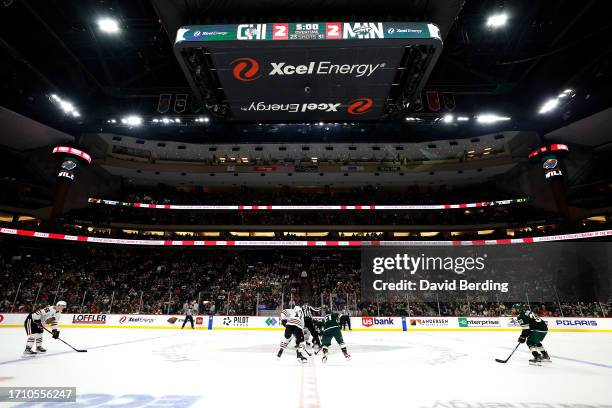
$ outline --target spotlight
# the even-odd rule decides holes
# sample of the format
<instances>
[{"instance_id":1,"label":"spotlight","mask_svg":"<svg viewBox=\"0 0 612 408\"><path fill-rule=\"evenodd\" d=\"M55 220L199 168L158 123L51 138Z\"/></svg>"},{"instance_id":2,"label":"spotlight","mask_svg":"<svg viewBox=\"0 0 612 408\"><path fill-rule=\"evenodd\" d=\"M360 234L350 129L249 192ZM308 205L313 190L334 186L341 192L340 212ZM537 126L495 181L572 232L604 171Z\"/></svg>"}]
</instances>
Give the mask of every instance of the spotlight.
<instances>
[{"instance_id":1,"label":"spotlight","mask_svg":"<svg viewBox=\"0 0 612 408\"><path fill-rule=\"evenodd\" d=\"M508 117L499 116L495 114L481 114L476 117L477 122L481 124L491 124L496 123L502 121L507 121L511 119L512 118Z\"/></svg>"},{"instance_id":2,"label":"spotlight","mask_svg":"<svg viewBox=\"0 0 612 408\"><path fill-rule=\"evenodd\" d=\"M454 116L451 114L447 114L442 118L442 122L447 123L452 123L454 120Z\"/></svg>"},{"instance_id":3,"label":"spotlight","mask_svg":"<svg viewBox=\"0 0 612 408\"><path fill-rule=\"evenodd\" d=\"M557 98L552 98L548 100L547 100L540 108L538 112L540 114L544 114L548 113L552 111L557 107L559 103L559 99Z\"/></svg>"},{"instance_id":4,"label":"spotlight","mask_svg":"<svg viewBox=\"0 0 612 408\"><path fill-rule=\"evenodd\" d=\"M508 19L508 15L505 13L499 13L501 14L496 14L489 16L486 23L487 27L494 28L498 28L503 26L506 25Z\"/></svg>"},{"instance_id":5,"label":"spotlight","mask_svg":"<svg viewBox=\"0 0 612 408\"><path fill-rule=\"evenodd\" d=\"M121 119L121 122L130 126L138 126L142 125L143 121L143 120L140 116L134 115L130 115Z\"/></svg>"},{"instance_id":6,"label":"spotlight","mask_svg":"<svg viewBox=\"0 0 612 408\"><path fill-rule=\"evenodd\" d=\"M53 102L59 106L66 115L70 115L75 118L80 117L80 113L78 111L71 102L62 99L62 98L55 94L50 94L50 98Z\"/></svg>"},{"instance_id":7,"label":"spotlight","mask_svg":"<svg viewBox=\"0 0 612 408\"><path fill-rule=\"evenodd\" d=\"M464 121L469 121L469 117L463 116L459 116L458 118L457 116L457 121L463 122Z\"/></svg>"},{"instance_id":8,"label":"spotlight","mask_svg":"<svg viewBox=\"0 0 612 408\"><path fill-rule=\"evenodd\" d=\"M119 32L120 30L117 20L110 18L102 18L97 21L98 27L100 31L111 34L115 34Z\"/></svg>"}]
</instances>

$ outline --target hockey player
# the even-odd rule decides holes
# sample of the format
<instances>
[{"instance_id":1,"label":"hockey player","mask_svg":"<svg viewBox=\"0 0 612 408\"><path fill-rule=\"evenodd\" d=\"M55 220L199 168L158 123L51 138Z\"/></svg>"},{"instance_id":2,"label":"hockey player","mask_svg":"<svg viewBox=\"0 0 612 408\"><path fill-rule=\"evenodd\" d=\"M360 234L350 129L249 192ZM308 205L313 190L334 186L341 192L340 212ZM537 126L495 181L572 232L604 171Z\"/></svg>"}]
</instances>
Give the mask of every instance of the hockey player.
<instances>
[{"instance_id":1,"label":"hockey player","mask_svg":"<svg viewBox=\"0 0 612 408\"><path fill-rule=\"evenodd\" d=\"M334 338L340 347L343 354L346 359L350 361L351 357L347 350L347 348L343 340L343 337L340 328L338 313L332 312L325 316L325 320L321 323L323 332L322 349L323 353L322 362L325 363L328 357L328 349L331 344L332 337Z\"/></svg>"},{"instance_id":2,"label":"hockey player","mask_svg":"<svg viewBox=\"0 0 612 408\"><path fill-rule=\"evenodd\" d=\"M550 357L542 345L542 341L545 337L547 335L548 329L547 323L531 311L524 310L520 312L517 320L523 330L518 340L521 343L526 343L532 353L534 358L529 360L530 364L538 365L542 362L551 362Z\"/></svg>"},{"instance_id":3,"label":"hockey player","mask_svg":"<svg viewBox=\"0 0 612 408\"><path fill-rule=\"evenodd\" d=\"M42 336L44 324L51 319L52 336L55 340L59 338L59 330L57 330L61 314L67 305L65 301L60 301L54 306L48 306L28 315L24 323L25 330L28 336L24 355L34 355L38 352L43 353L47 351L42 345ZM35 342L37 350L32 349Z\"/></svg>"},{"instance_id":4,"label":"hockey player","mask_svg":"<svg viewBox=\"0 0 612 408\"><path fill-rule=\"evenodd\" d=\"M286 348L291 339L294 335L297 347L296 352L298 362L306 363L307 359L303 354L304 348L304 336L303 332L304 326L304 317L302 309L300 306L296 306L292 309L286 309L281 312L281 324L285 327L284 338L281 342L277 356L279 359Z\"/></svg>"}]
</instances>

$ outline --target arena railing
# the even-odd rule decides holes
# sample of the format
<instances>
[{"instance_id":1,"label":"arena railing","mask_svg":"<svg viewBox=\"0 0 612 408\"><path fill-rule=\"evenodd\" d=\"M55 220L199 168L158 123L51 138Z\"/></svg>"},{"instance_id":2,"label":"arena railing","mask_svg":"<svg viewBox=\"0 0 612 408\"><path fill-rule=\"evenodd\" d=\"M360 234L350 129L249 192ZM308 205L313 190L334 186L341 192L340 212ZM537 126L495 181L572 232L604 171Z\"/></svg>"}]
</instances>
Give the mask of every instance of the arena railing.
<instances>
[{"instance_id":1,"label":"arena railing","mask_svg":"<svg viewBox=\"0 0 612 408\"><path fill-rule=\"evenodd\" d=\"M612 236L612 230L604 230L576 233L522 238L479 240L429 240L409 241L395 240L391 241L379 240L336 240L332 241L326 240L319 241L315 240L190 240L124 239L54 233L1 227L0 234L33 238L88 243L119 245L158 246L210 246L255 247L367 247L376 246L383 247L412 246L459 246L525 244L541 242L573 240Z\"/></svg>"},{"instance_id":2,"label":"arena railing","mask_svg":"<svg viewBox=\"0 0 612 408\"><path fill-rule=\"evenodd\" d=\"M117 201L90 197L87 202L94 204L150 209L191 210L213 211L226 210L236 210L240 211L245 210L270 211L295 210L337 210L341 211L350 210L436 210L459 209L502 206L528 202L530 198L524 197L524 198L453 204L448 203L428 205L377 205L373 204L367 205L187 205L165 204L155 204Z\"/></svg>"}]
</instances>

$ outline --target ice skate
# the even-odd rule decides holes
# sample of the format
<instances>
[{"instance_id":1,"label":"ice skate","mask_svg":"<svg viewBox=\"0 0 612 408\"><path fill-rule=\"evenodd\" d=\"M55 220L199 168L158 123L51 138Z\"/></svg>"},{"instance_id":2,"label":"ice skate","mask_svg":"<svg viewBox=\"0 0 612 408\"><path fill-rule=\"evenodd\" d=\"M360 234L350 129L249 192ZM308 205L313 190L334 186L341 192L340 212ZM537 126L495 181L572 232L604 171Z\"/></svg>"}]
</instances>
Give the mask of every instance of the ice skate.
<instances>
[{"instance_id":1,"label":"ice skate","mask_svg":"<svg viewBox=\"0 0 612 408\"><path fill-rule=\"evenodd\" d=\"M537 356L529 360L529 363L530 365L541 366L542 360L543 359L539 356Z\"/></svg>"},{"instance_id":2,"label":"ice skate","mask_svg":"<svg viewBox=\"0 0 612 408\"><path fill-rule=\"evenodd\" d=\"M25 355L36 355L37 353L36 351L32 350L32 348L28 346L27 345L23 353Z\"/></svg>"}]
</instances>

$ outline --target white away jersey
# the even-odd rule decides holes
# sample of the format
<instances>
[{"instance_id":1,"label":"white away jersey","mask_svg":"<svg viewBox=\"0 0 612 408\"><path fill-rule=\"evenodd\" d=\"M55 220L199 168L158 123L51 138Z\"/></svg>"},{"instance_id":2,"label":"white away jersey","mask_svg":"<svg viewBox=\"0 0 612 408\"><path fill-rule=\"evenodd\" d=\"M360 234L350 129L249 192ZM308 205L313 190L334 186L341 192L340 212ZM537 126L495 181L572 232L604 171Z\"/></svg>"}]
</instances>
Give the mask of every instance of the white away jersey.
<instances>
[{"instance_id":1,"label":"white away jersey","mask_svg":"<svg viewBox=\"0 0 612 408\"><path fill-rule=\"evenodd\" d=\"M55 306L47 306L49 307L42 308L32 314L32 319L35 321L40 321L44 324L48 320L52 318L54 319L51 325L51 329L57 329L58 324L61 317L61 313L57 310Z\"/></svg>"},{"instance_id":2,"label":"white away jersey","mask_svg":"<svg viewBox=\"0 0 612 408\"><path fill-rule=\"evenodd\" d=\"M287 320L287 325L292 325L298 327L303 330L304 326L304 314L300 306L296 306L291 309L284 309L281 313L281 320Z\"/></svg>"}]
</instances>

